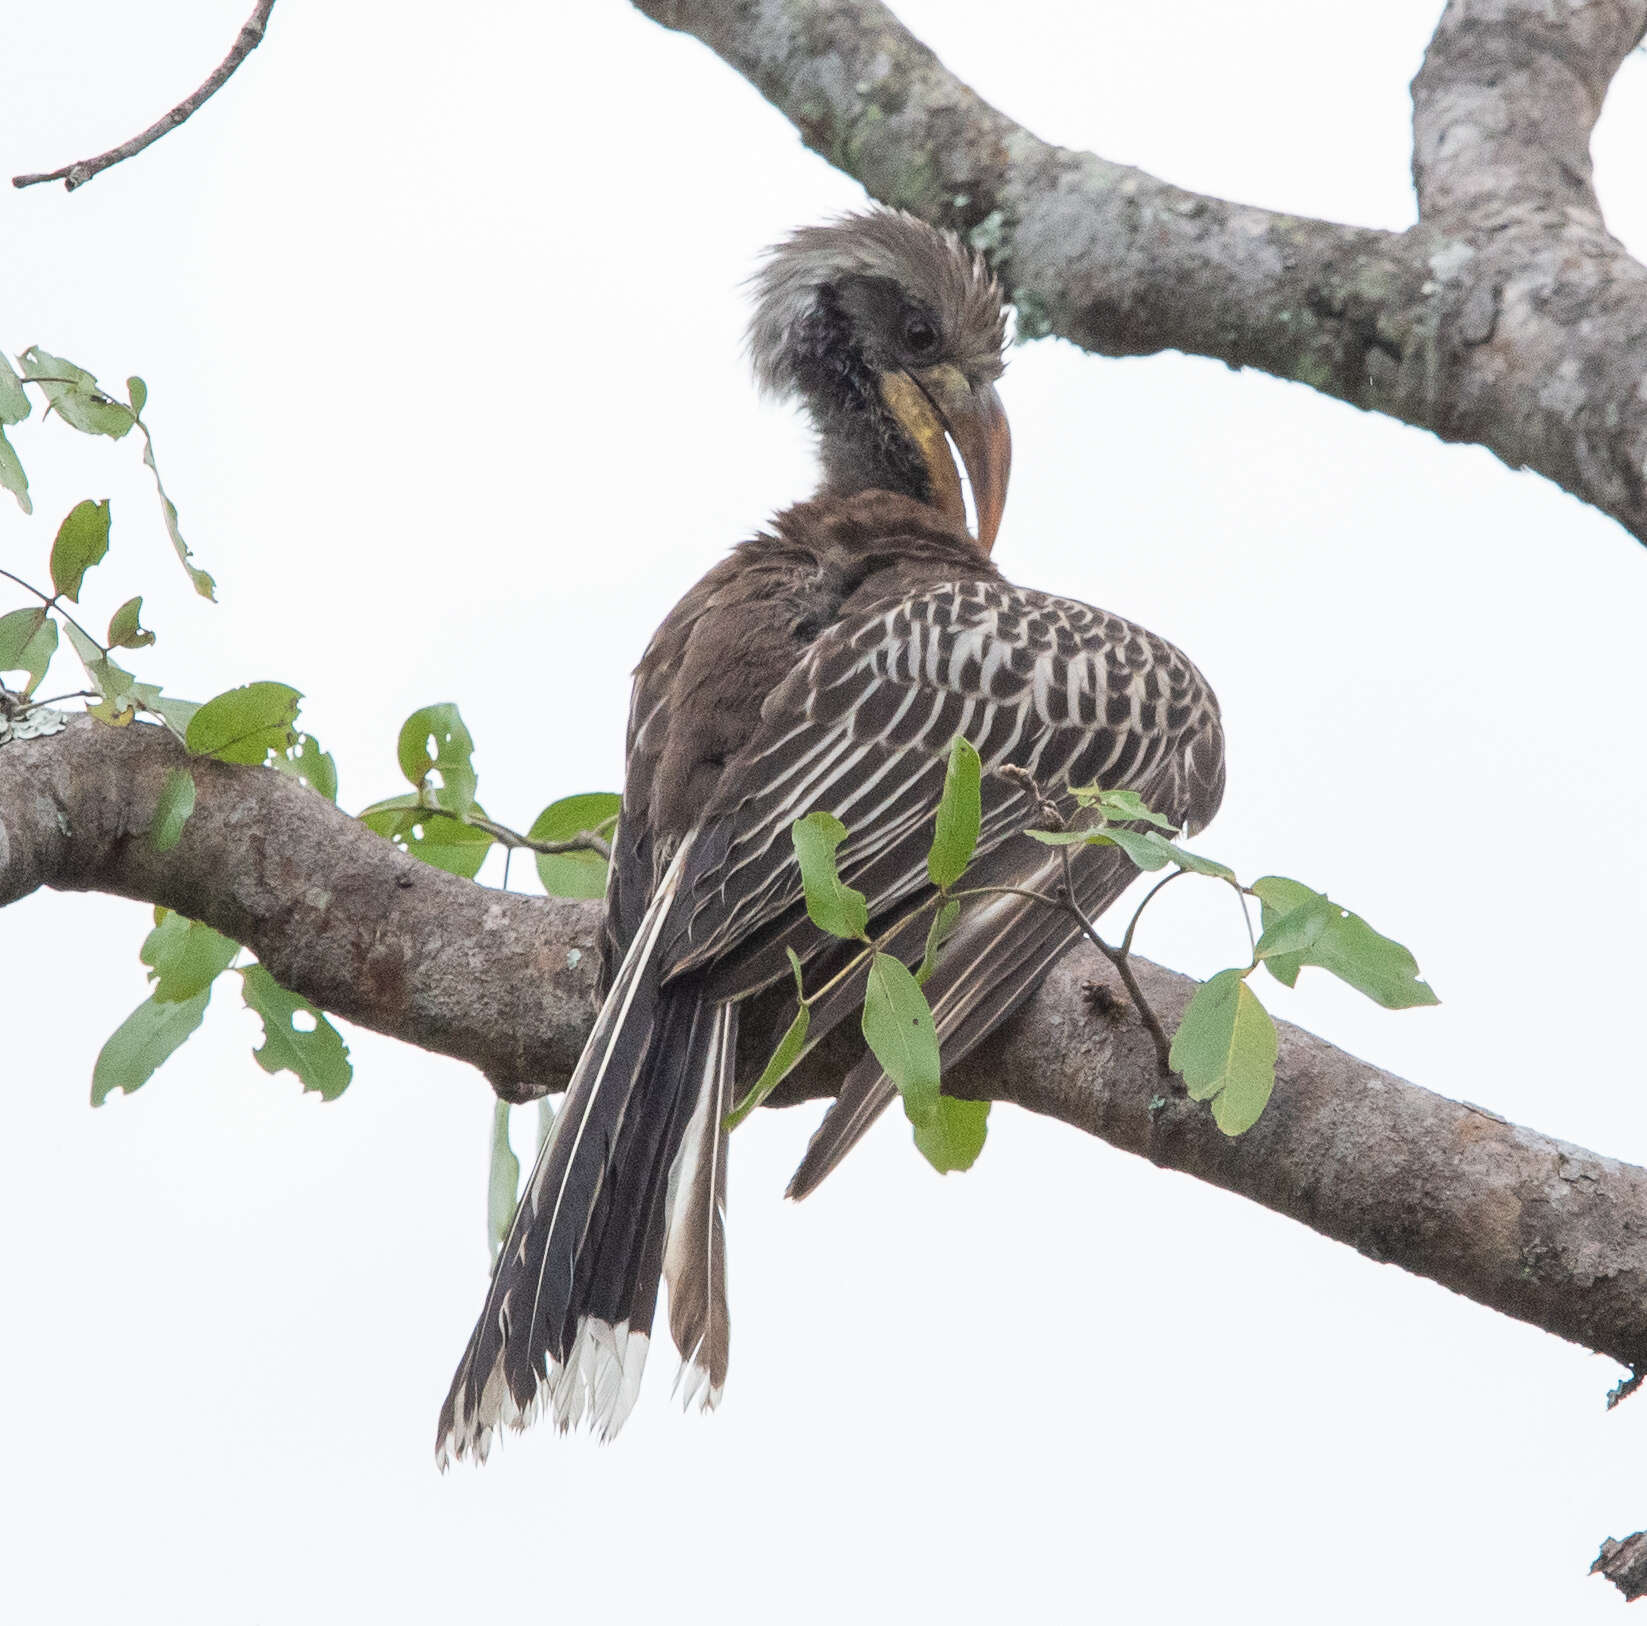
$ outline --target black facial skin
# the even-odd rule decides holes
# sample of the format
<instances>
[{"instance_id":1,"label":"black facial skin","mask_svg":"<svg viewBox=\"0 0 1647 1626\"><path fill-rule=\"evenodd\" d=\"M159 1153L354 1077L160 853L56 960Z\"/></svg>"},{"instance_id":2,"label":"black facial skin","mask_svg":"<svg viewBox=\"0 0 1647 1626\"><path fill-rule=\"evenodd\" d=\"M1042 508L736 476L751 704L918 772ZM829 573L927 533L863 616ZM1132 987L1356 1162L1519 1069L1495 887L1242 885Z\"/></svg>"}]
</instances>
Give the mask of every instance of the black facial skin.
<instances>
[{"instance_id":1,"label":"black facial skin","mask_svg":"<svg viewBox=\"0 0 1647 1626\"><path fill-rule=\"evenodd\" d=\"M820 289L817 303L798 332L791 358L794 377L819 436L823 481L821 493L839 497L872 488L894 491L925 503L932 500L931 484L923 459L880 397L879 378L890 371L926 369L949 360L935 315L903 294L892 281L875 278L848 278Z\"/></svg>"}]
</instances>

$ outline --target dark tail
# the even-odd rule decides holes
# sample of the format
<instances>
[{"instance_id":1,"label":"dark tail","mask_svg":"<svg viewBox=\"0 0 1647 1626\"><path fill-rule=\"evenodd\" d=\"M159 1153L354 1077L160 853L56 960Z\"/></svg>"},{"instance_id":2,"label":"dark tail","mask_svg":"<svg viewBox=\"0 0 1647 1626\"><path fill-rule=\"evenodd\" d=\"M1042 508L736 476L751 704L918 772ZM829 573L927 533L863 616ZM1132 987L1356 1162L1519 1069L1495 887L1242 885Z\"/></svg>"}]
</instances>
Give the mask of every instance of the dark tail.
<instances>
[{"instance_id":1,"label":"dark tail","mask_svg":"<svg viewBox=\"0 0 1647 1626\"><path fill-rule=\"evenodd\" d=\"M500 1253L485 1304L440 1414L436 1460L473 1455L483 1461L499 1423L521 1428L547 1409L563 1430L585 1419L605 1438L621 1427L639 1390L662 1275L670 1282L671 1330L691 1375L686 1397L715 1405L725 1378L728 1349L724 1240L726 1134L736 1042L736 1008L704 1002L695 981L659 989L656 963L661 929L681 873L681 854L654 899L599 1015Z\"/></svg>"}]
</instances>

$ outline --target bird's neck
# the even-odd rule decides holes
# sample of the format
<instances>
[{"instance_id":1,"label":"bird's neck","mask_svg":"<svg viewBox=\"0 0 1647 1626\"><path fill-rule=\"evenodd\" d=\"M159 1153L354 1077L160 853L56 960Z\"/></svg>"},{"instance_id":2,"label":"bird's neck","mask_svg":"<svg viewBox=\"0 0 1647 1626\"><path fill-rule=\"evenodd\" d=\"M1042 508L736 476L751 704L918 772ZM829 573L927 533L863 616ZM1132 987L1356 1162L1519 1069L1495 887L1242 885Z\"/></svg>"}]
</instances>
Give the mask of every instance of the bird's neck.
<instances>
[{"instance_id":1,"label":"bird's neck","mask_svg":"<svg viewBox=\"0 0 1647 1626\"><path fill-rule=\"evenodd\" d=\"M931 480L918 452L898 428L875 392L867 400L832 403L820 410L816 405L811 413L817 430L821 480L817 495L821 498L847 499L868 491L885 491L928 505L932 499Z\"/></svg>"},{"instance_id":2,"label":"bird's neck","mask_svg":"<svg viewBox=\"0 0 1647 1626\"><path fill-rule=\"evenodd\" d=\"M931 481L919 452L902 430L882 398L878 374L864 358L853 337L851 324L836 298L826 290L804 324L791 351L791 372L817 435L822 479L817 496L842 500L872 490L889 491L925 504L932 501Z\"/></svg>"}]
</instances>

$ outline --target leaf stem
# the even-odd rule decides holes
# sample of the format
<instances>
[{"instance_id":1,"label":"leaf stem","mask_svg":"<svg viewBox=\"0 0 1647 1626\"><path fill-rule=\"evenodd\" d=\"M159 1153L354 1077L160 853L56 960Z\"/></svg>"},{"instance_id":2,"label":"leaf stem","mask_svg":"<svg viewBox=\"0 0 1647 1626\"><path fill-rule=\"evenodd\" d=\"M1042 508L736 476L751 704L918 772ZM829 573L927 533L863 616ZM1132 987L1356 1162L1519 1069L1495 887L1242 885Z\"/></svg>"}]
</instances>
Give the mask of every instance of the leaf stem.
<instances>
[{"instance_id":1,"label":"leaf stem","mask_svg":"<svg viewBox=\"0 0 1647 1626\"><path fill-rule=\"evenodd\" d=\"M75 618L62 608L59 595L49 595L24 579L0 567L0 575L38 597L48 610L59 614L107 657L110 652L109 648L93 637Z\"/></svg>"},{"instance_id":2,"label":"leaf stem","mask_svg":"<svg viewBox=\"0 0 1647 1626\"><path fill-rule=\"evenodd\" d=\"M615 816L595 828L563 841L543 841L522 834L485 816L472 812L458 817L458 822L482 831L507 849L521 848L545 855L556 855L584 851L593 852L609 862L612 856L610 843L597 832L615 823ZM419 808L432 814L454 817L449 811L429 801L420 793Z\"/></svg>"}]
</instances>

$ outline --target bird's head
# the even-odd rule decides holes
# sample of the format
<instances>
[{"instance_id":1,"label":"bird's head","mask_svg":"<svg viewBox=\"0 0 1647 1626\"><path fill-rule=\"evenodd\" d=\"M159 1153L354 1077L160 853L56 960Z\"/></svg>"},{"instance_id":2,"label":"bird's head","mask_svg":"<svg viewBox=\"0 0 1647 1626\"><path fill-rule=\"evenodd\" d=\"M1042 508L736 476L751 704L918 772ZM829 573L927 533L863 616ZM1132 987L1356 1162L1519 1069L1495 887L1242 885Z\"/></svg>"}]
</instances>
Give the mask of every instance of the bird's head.
<instances>
[{"instance_id":1,"label":"bird's head","mask_svg":"<svg viewBox=\"0 0 1647 1626\"><path fill-rule=\"evenodd\" d=\"M960 473L971 483L977 544L988 553L1000 523L1010 467L1010 432L993 382L1003 373L1004 315L1001 288L982 261L955 237L900 211L875 209L799 231L773 249L753 280L755 303L748 342L757 379L769 393L801 400L818 431L826 494L842 495L875 488L896 491L936 507L964 526L969 522Z\"/></svg>"}]
</instances>

